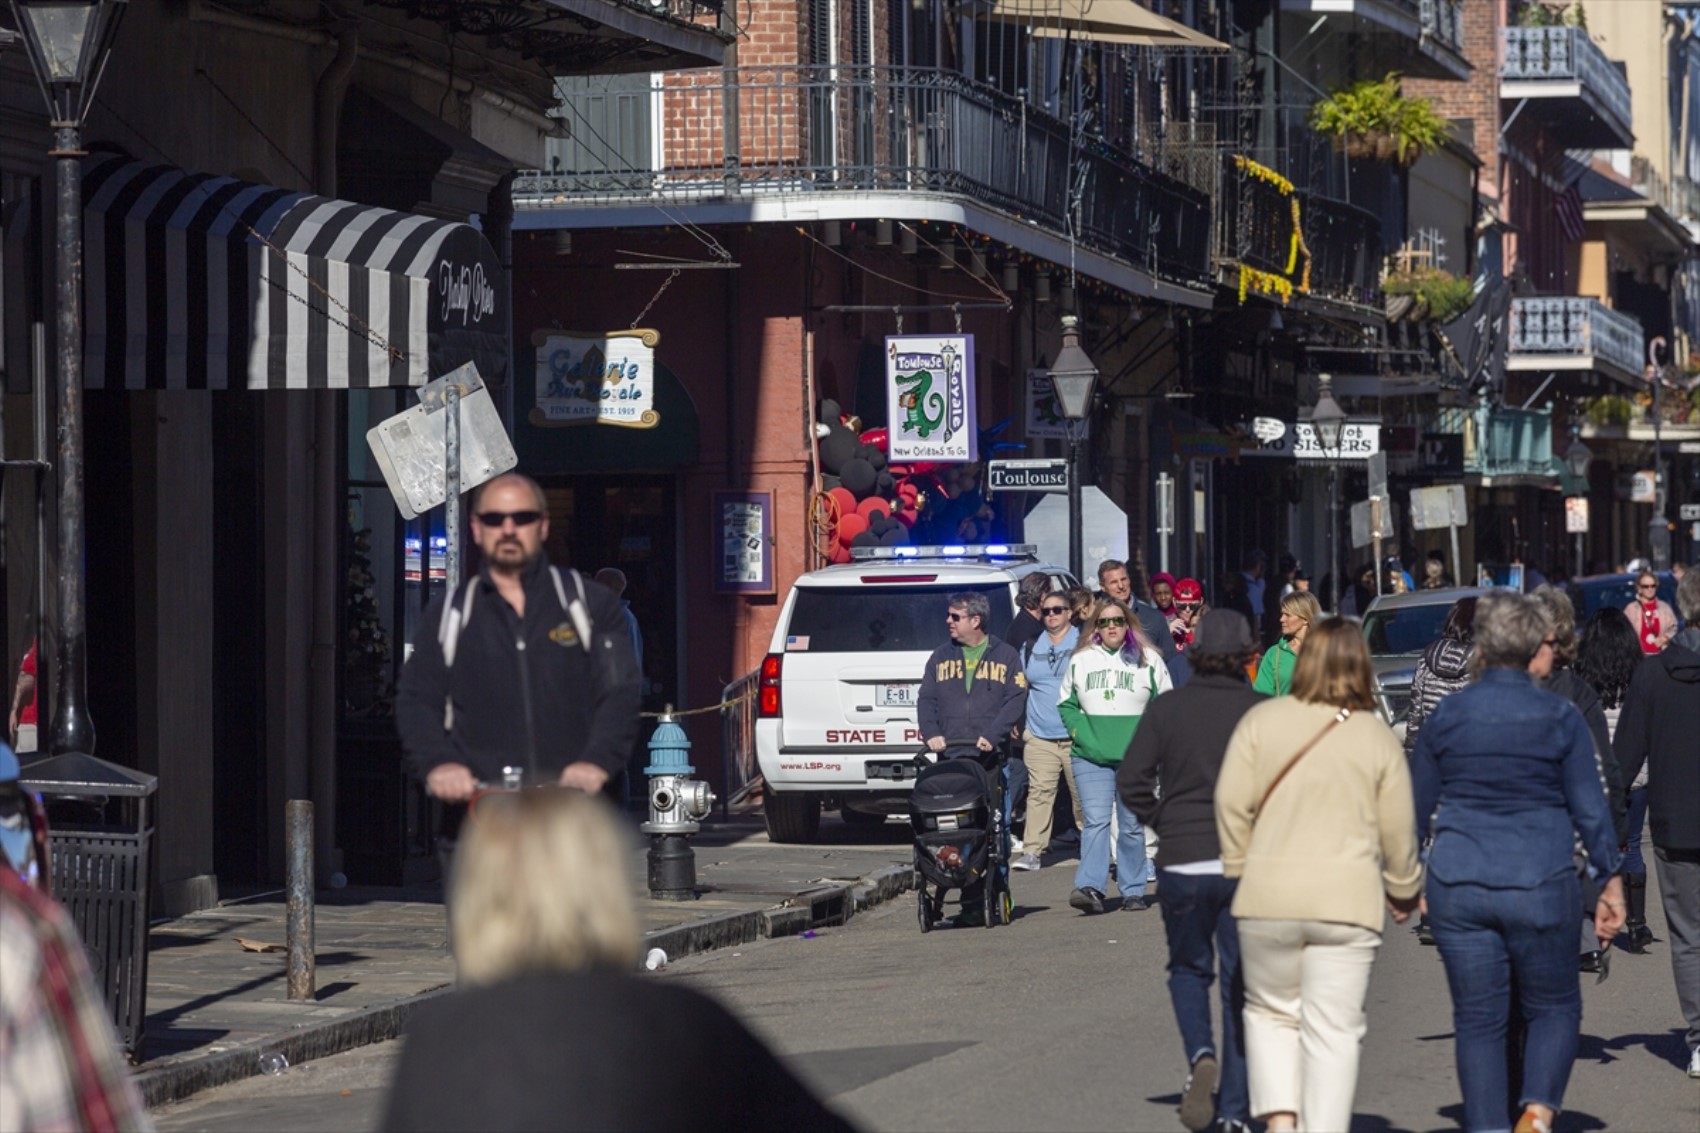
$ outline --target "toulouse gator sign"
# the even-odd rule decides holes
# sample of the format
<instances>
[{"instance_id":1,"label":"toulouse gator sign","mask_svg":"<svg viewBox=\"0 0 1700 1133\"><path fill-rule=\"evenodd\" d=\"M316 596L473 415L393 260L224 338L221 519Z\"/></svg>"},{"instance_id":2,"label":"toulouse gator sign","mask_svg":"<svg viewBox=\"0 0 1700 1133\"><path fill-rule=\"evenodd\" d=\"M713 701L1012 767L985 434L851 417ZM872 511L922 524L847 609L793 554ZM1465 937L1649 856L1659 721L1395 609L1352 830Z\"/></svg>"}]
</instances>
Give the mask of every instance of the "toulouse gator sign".
<instances>
[{"instance_id":1,"label":"toulouse gator sign","mask_svg":"<svg viewBox=\"0 0 1700 1133\"><path fill-rule=\"evenodd\" d=\"M920 461L963 463L978 460L974 388L973 335L913 335L886 337L886 368L890 459L895 462Z\"/></svg>"}]
</instances>

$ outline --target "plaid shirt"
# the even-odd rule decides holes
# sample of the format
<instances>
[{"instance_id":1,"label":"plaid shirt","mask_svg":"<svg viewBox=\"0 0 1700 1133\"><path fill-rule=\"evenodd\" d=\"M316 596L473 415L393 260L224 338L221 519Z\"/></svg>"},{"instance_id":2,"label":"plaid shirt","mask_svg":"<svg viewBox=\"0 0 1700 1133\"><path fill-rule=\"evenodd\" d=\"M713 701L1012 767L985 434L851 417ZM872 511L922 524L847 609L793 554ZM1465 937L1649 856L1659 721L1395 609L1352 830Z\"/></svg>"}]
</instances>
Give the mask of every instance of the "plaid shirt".
<instances>
[{"instance_id":1,"label":"plaid shirt","mask_svg":"<svg viewBox=\"0 0 1700 1133\"><path fill-rule=\"evenodd\" d=\"M87 964L82 944L66 911L55 900L27 885L12 869L0 866L0 1129L10 1131L68 1131L149 1130L153 1126L123 1059L113 1026Z\"/></svg>"}]
</instances>

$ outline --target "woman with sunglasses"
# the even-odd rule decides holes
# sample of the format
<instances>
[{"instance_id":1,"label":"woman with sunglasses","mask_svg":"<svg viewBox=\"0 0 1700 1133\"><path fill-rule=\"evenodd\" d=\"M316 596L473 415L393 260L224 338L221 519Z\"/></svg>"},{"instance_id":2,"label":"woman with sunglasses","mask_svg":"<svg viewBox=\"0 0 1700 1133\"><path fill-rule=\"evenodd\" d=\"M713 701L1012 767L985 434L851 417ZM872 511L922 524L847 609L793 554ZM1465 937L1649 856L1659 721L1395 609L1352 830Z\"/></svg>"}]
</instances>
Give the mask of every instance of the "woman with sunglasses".
<instances>
[{"instance_id":1,"label":"woman with sunglasses","mask_svg":"<svg viewBox=\"0 0 1700 1133\"><path fill-rule=\"evenodd\" d=\"M1077 825L1084 825L1071 760L1071 741L1058 709L1062 681L1080 637L1072 618L1072 608L1063 592L1045 593L1037 608L1043 628L1037 639L1020 647L1028 688L1023 739L1028 782L1028 795L1022 853L1010 866L1016 870L1038 870L1051 841L1054 809L1060 780L1066 779Z\"/></svg>"},{"instance_id":2,"label":"woman with sunglasses","mask_svg":"<svg viewBox=\"0 0 1700 1133\"><path fill-rule=\"evenodd\" d=\"M1659 580L1653 572L1643 570L1636 578L1634 600L1623 609L1636 631L1644 654L1650 655L1662 652L1676 634L1678 627L1675 611L1658 594Z\"/></svg>"},{"instance_id":3,"label":"woman with sunglasses","mask_svg":"<svg viewBox=\"0 0 1700 1133\"><path fill-rule=\"evenodd\" d=\"M1058 711L1070 737L1074 778L1084 816L1079 863L1069 904L1089 914L1103 913L1110 862L1110 820L1113 809L1117 818L1118 885L1124 910L1146 909L1144 892L1151 870L1146 853L1143 826L1120 799L1116 788L1116 773L1147 706L1154 697L1174 687L1161 653L1146 639L1130 606L1112 597L1098 604L1071 658L1060 687Z\"/></svg>"},{"instance_id":4,"label":"woman with sunglasses","mask_svg":"<svg viewBox=\"0 0 1700 1133\"><path fill-rule=\"evenodd\" d=\"M1279 618L1281 637L1274 647L1265 652L1253 685L1255 690L1271 696L1284 696L1290 692L1299 654L1312 625L1321 620L1322 612L1318 600L1308 592L1294 590L1279 600Z\"/></svg>"}]
</instances>

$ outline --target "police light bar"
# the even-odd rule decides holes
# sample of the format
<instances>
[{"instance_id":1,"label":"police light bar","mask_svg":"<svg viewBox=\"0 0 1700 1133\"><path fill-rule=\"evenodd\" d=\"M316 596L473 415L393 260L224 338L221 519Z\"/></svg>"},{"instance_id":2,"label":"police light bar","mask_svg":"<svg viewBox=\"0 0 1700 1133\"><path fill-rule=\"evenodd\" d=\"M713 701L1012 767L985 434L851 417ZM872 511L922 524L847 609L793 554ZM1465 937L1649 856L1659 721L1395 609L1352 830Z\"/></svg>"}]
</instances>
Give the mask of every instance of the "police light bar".
<instances>
[{"instance_id":1,"label":"police light bar","mask_svg":"<svg viewBox=\"0 0 1700 1133\"><path fill-rule=\"evenodd\" d=\"M850 553L853 560L861 561L930 558L1037 558L1038 546L1033 544L998 544L960 545L962 544L880 547L851 547Z\"/></svg>"}]
</instances>

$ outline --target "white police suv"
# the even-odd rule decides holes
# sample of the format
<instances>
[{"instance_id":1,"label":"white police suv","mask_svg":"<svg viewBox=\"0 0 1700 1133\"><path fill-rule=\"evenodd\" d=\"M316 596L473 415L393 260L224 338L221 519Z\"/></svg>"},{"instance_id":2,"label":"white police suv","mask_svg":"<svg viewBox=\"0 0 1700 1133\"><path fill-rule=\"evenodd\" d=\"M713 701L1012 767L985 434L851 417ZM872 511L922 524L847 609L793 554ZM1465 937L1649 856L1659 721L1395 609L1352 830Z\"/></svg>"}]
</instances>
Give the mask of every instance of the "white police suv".
<instances>
[{"instance_id":1,"label":"white police suv","mask_svg":"<svg viewBox=\"0 0 1700 1133\"><path fill-rule=\"evenodd\" d=\"M760 671L755 749L765 784L764 805L768 835L775 842L810 842L816 837L822 809L838 808L846 821L876 823L888 814L905 812L923 740L916 724L916 701L925 661L934 649L948 642L946 616L949 595L965 592L985 593L991 607L990 633L1003 638L1016 611L1015 596L1022 577L1042 571L1058 590L1075 584L1066 569L1037 562L1035 546L990 544L853 549L854 561L812 572L799 578L786 600Z\"/></svg>"}]
</instances>

